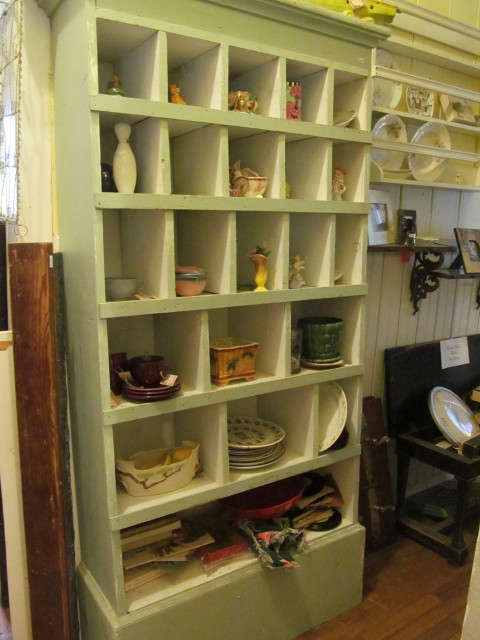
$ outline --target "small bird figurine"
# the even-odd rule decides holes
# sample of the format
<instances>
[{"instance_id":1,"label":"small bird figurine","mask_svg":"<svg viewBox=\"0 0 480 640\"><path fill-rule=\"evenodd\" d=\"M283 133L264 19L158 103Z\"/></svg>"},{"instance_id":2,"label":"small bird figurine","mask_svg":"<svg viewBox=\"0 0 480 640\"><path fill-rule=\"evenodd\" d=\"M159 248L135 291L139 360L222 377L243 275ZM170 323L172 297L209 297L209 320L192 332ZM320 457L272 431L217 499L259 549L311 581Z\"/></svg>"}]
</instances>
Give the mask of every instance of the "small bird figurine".
<instances>
[{"instance_id":1,"label":"small bird figurine","mask_svg":"<svg viewBox=\"0 0 480 640\"><path fill-rule=\"evenodd\" d=\"M180 89L177 85L173 84L172 84L168 86L170 91L171 97L171 103L177 104L181 104L185 105L186 103L184 99L180 96Z\"/></svg>"}]
</instances>

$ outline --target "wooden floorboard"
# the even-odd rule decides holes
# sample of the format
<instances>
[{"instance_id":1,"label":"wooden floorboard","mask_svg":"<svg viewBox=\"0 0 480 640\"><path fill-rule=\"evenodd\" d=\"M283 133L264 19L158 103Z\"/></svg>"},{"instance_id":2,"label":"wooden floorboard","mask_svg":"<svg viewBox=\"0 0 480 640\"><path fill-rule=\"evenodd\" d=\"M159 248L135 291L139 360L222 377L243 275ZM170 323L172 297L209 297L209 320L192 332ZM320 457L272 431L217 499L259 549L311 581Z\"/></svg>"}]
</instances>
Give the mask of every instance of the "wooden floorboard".
<instances>
[{"instance_id":1,"label":"wooden floorboard","mask_svg":"<svg viewBox=\"0 0 480 640\"><path fill-rule=\"evenodd\" d=\"M463 567L455 568L442 557L408 538L401 536L391 545L366 557L364 572L364 597L359 605L299 636L294 640L460 640L479 523L471 523L466 533L466 540L469 550L469 558Z\"/></svg>"}]
</instances>

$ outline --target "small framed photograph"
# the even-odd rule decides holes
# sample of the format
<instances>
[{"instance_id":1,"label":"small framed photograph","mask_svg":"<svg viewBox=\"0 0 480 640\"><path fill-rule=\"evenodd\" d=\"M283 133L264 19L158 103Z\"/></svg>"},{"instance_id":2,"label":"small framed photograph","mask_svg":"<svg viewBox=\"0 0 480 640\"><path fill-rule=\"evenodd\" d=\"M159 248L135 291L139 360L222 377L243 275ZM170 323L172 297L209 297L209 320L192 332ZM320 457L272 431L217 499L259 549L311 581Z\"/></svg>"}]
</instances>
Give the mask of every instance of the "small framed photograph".
<instances>
[{"instance_id":1,"label":"small framed photograph","mask_svg":"<svg viewBox=\"0 0 480 640\"><path fill-rule=\"evenodd\" d=\"M470 274L476 274L480 273L480 230L474 229L454 228L457 243L465 273Z\"/></svg>"},{"instance_id":2,"label":"small framed photograph","mask_svg":"<svg viewBox=\"0 0 480 640\"><path fill-rule=\"evenodd\" d=\"M389 193L384 191L374 191L369 191L370 211L368 222L368 240L370 245L388 244L393 243L394 239L393 218L393 214L391 201Z\"/></svg>"}]
</instances>

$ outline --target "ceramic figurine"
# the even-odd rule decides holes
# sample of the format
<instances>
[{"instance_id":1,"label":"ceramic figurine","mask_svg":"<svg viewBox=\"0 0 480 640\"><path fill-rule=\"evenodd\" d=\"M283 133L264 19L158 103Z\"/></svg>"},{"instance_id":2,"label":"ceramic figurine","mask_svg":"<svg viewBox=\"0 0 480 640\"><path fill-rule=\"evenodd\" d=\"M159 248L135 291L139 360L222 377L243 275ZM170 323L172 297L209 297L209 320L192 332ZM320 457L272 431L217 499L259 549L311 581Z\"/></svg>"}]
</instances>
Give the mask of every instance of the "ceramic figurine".
<instances>
[{"instance_id":1,"label":"ceramic figurine","mask_svg":"<svg viewBox=\"0 0 480 640\"><path fill-rule=\"evenodd\" d=\"M289 288L293 289L302 287L306 283L301 272L305 269L305 263L306 259L302 259L300 255L297 254L290 257L289 272Z\"/></svg>"},{"instance_id":2,"label":"ceramic figurine","mask_svg":"<svg viewBox=\"0 0 480 640\"><path fill-rule=\"evenodd\" d=\"M229 170L230 188L230 196L240 196L262 198L268 186L269 178L261 176L255 171L249 168L241 169L240 167L241 161L237 160Z\"/></svg>"},{"instance_id":3,"label":"ceramic figurine","mask_svg":"<svg viewBox=\"0 0 480 640\"><path fill-rule=\"evenodd\" d=\"M248 91L230 91L228 94L228 109L239 112L248 113L255 113L258 106L258 103L255 97L251 95Z\"/></svg>"},{"instance_id":4,"label":"ceramic figurine","mask_svg":"<svg viewBox=\"0 0 480 640\"><path fill-rule=\"evenodd\" d=\"M118 145L113 160L113 178L117 189L119 193L133 193L135 188L137 177L136 161L129 143L129 138L131 130L131 126L126 123L117 123L114 128L118 141Z\"/></svg>"},{"instance_id":5,"label":"ceramic figurine","mask_svg":"<svg viewBox=\"0 0 480 640\"><path fill-rule=\"evenodd\" d=\"M299 83L287 82L287 93L286 114L286 118L292 120L301 120L301 105L302 87Z\"/></svg>"},{"instance_id":6,"label":"ceramic figurine","mask_svg":"<svg viewBox=\"0 0 480 640\"><path fill-rule=\"evenodd\" d=\"M180 96L180 89L177 85L173 84L172 84L168 86L170 91L171 97L171 103L176 104L180 104L185 105L186 103L184 99Z\"/></svg>"},{"instance_id":7,"label":"ceramic figurine","mask_svg":"<svg viewBox=\"0 0 480 640\"><path fill-rule=\"evenodd\" d=\"M344 183L344 179L346 172L340 167L335 168L332 183L332 199L337 201L343 199L342 197L347 188Z\"/></svg>"},{"instance_id":8,"label":"ceramic figurine","mask_svg":"<svg viewBox=\"0 0 480 640\"><path fill-rule=\"evenodd\" d=\"M109 95L116 95L124 97L128 97L126 93L121 85L119 77L114 75L111 80L108 84L106 92Z\"/></svg>"}]
</instances>

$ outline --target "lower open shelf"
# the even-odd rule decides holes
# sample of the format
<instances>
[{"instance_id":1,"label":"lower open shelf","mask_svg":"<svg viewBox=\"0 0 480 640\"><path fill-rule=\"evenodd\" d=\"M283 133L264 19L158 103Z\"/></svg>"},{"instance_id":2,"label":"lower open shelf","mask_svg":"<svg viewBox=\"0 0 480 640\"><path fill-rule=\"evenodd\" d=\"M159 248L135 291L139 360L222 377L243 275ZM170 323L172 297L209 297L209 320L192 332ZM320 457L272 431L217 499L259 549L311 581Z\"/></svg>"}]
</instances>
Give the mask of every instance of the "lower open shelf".
<instances>
[{"instance_id":1,"label":"lower open shelf","mask_svg":"<svg viewBox=\"0 0 480 640\"><path fill-rule=\"evenodd\" d=\"M243 574L247 575L253 572L270 570L263 568L258 558L251 551L247 557L231 561L208 575L205 570L200 559L196 558L174 568L166 574L135 589L126 594L128 612L132 612L160 601L164 601L179 595L189 599L192 595L185 592L193 589L202 590L209 588L215 588L217 583L220 579L241 580ZM295 560L300 564L309 561L309 554L316 549L329 544L333 540L337 540L353 528L352 522L344 519L340 525L332 531L320 533L308 532L305 546L302 552L295 555Z\"/></svg>"},{"instance_id":2,"label":"lower open shelf","mask_svg":"<svg viewBox=\"0 0 480 640\"><path fill-rule=\"evenodd\" d=\"M195 575L189 576L191 586L159 601L159 593L135 597L129 604L130 612L115 613L85 565L79 566L79 585L82 619L87 625L89 637L107 640L156 640L160 637L178 639L191 637L197 640L244 640L248 638L261 638L265 640L289 640L354 606L361 601L364 549L364 528L358 524L345 522L345 525L314 539L300 557L299 568L266 570L256 560L224 574L195 583ZM282 605L272 607L272 602Z\"/></svg>"}]
</instances>

